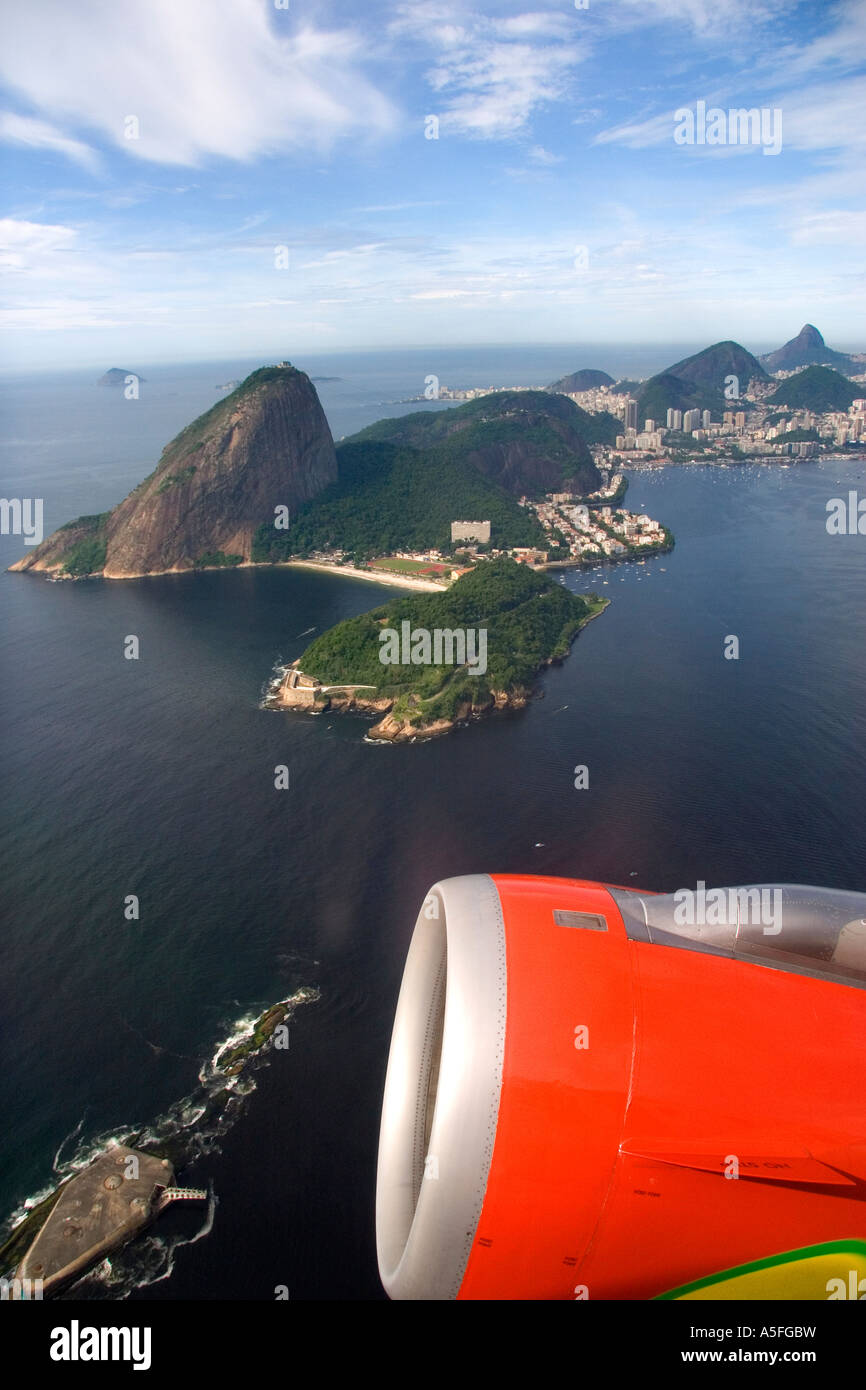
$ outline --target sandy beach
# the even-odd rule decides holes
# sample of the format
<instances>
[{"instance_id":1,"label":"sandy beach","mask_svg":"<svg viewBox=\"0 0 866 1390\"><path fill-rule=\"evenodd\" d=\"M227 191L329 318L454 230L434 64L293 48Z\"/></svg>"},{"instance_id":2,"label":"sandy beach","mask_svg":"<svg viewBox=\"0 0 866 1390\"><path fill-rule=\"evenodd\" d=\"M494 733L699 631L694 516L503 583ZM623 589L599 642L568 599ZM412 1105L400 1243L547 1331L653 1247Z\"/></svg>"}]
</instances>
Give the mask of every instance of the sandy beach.
<instances>
[{"instance_id":1,"label":"sandy beach","mask_svg":"<svg viewBox=\"0 0 866 1390\"><path fill-rule=\"evenodd\" d=\"M431 581L379 571L361 570L353 566L311 561L292 560L285 562L287 566L323 571L345 577L349 577L402 588L438 592L444 592L448 586Z\"/></svg>"}]
</instances>

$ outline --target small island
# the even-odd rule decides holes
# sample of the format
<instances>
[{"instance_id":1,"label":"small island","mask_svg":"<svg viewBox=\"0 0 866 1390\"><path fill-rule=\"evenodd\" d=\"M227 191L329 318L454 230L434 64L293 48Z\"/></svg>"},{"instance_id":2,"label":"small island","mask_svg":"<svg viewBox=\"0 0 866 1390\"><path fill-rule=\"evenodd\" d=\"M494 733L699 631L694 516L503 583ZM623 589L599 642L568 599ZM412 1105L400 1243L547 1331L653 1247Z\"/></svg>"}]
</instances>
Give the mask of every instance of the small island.
<instances>
[{"instance_id":1,"label":"small island","mask_svg":"<svg viewBox=\"0 0 866 1390\"><path fill-rule=\"evenodd\" d=\"M441 593L413 594L342 622L313 641L286 673L269 703L273 707L311 712L348 711L379 716L366 736L375 741L404 742L442 735L467 722L506 708L523 708L536 691L535 678L542 668L565 659L577 632L608 605L595 594L575 595L546 576L505 556L482 562Z\"/></svg>"},{"instance_id":2,"label":"small island","mask_svg":"<svg viewBox=\"0 0 866 1390\"><path fill-rule=\"evenodd\" d=\"M112 387L117 388L125 386L129 378L133 377L140 383L147 381L139 374L126 369L113 367L109 369L99 378L97 385L104 387Z\"/></svg>"}]
</instances>

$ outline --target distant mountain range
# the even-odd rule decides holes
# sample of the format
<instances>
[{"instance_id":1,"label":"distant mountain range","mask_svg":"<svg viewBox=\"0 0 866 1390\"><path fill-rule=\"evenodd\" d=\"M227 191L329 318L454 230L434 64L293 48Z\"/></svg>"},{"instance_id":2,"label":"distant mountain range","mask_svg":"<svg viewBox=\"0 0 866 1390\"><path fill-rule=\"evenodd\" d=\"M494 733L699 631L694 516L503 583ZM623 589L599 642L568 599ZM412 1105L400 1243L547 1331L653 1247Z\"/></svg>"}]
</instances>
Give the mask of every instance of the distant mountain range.
<instances>
[{"instance_id":1,"label":"distant mountain range","mask_svg":"<svg viewBox=\"0 0 866 1390\"><path fill-rule=\"evenodd\" d=\"M584 368L551 384L547 390L565 393L575 393L606 385L616 394L631 394L637 398L639 427L647 417L664 424L668 409L709 409L716 415L731 408L748 409L749 405L741 400L751 380L769 380L772 373L823 364L845 374L864 373L866 363L827 347L821 334L813 325L807 323L796 337L774 352L756 358L737 342L727 340L713 345L669 367L645 381L615 381L604 371ZM817 384L806 387L806 394L821 400L835 393L825 382L823 390ZM736 395L725 394L726 378L736 377ZM841 398L836 387L835 397Z\"/></svg>"},{"instance_id":2,"label":"distant mountain range","mask_svg":"<svg viewBox=\"0 0 866 1390\"><path fill-rule=\"evenodd\" d=\"M769 376L760 361L738 343L726 339L680 361L643 382L629 381L614 382L607 373L585 368L550 385L549 391L575 392L603 385L611 386L616 394L633 394L637 396L639 428L647 417L664 424L668 409L708 409L717 415L731 406L731 397L724 396L728 378L736 377L736 391L740 397L753 379L767 380Z\"/></svg>"},{"instance_id":3,"label":"distant mountain range","mask_svg":"<svg viewBox=\"0 0 866 1390\"><path fill-rule=\"evenodd\" d=\"M866 364L856 361L847 354L828 348L820 332L812 324L806 324L795 337L778 349L760 358L761 363L769 372L788 371L812 365L824 365L833 367L844 373L862 372Z\"/></svg>"}]
</instances>

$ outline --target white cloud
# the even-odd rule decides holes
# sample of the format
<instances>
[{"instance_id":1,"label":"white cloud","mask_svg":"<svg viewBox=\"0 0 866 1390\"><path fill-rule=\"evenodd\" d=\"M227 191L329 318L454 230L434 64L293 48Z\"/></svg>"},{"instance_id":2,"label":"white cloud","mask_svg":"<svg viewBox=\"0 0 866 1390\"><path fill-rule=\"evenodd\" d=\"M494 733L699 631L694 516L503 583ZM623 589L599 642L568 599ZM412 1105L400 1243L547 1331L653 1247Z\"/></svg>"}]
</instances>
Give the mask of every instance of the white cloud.
<instances>
[{"instance_id":1,"label":"white cloud","mask_svg":"<svg viewBox=\"0 0 866 1390\"><path fill-rule=\"evenodd\" d=\"M78 235L75 229L59 224L44 224L18 219L6 218L0 220L0 266L16 271L26 270L36 265L44 265L46 259L55 253L69 250Z\"/></svg>"},{"instance_id":2,"label":"white cloud","mask_svg":"<svg viewBox=\"0 0 866 1390\"><path fill-rule=\"evenodd\" d=\"M40 0L40 4L20 5L6 21L6 34L0 57L0 76L52 122L98 132L130 155L167 164L194 165L213 157L247 160L286 149L321 150L348 133L365 139L390 129L396 120L393 107L359 71L369 54L358 33L346 29L324 32L307 21L281 32L274 10L257 0L199 0L89 0L85 10L64 0ZM80 141L62 135L69 156L82 159ZM126 117L138 117L139 138L125 138Z\"/></svg>"},{"instance_id":3,"label":"white cloud","mask_svg":"<svg viewBox=\"0 0 866 1390\"><path fill-rule=\"evenodd\" d=\"M365 206L355 210L362 214L371 214L395 212L443 205L441 200L420 200Z\"/></svg>"},{"instance_id":4,"label":"white cloud","mask_svg":"<svg viewBox=\"0 0 866 1390\"><path fill-rule=\"evenodd\" d=\"M782 149L843 151L861 148L866 142L862 113L866 106L866 77L852 77L831 83L801 86L785 91L758 86L749 94L714 91L697 94L695 99L678 102L677 106L694 110L696 99L705 100L707 109L717 106L724 110L745 107L779 109L782 113ZM634 149L669 143L673 148L674 110L673 104L670 109L640 121L627 122L598 133L594 138L594 144L620 144ZM701 146L701 155L721 157L738 150L738 146Z\"/></svg>"},{"instance_id":5,"label":"white cloud","mask_svg":"<svg viewBox=\"0 0 866 1390\"><path fill-rule=\"evenodd\" d=\"M790 0L720 0L674 0L618 0L618 4L604 7L604 15L613 25L641 27L661 23L687 28L699 36L715 37L723 35L735 42L754 32L756 28L779 16L790 4Z\"/></svg>"},{"instance_id":6,"label":"white cloud","mask_svg":"<svg viewBox=\"0 0 866 1390\"><path fill-rule=\"evenodd\" d=\"M866 211L837 209L804 214L791 232L791 239L794 243L804 245L829 244L841 244L847 246L866 246Z\"/></svg>"},{"instance_id":7,"label":"white cloud","mask_svg":"<svg viewBox=\"0 0 866 1390\"><path fill-rule=\"evenodd\" d=\"M496 32L504 37L525 39L530 37L570 39L574 34L574 21L572 16L550 12L543 13L528 13L492 21Z\"/></svg>"},{"instance_id":8,"label":"white cloud","mask_svg":"<svg viewBox=\"0 0 866 1390\"><path fill-rule=\"evenodd\" d=\"M547 167L563 162L564 156L554 154L540 145L536 145L531 148L529 152L529 157L532 163L542 166Z\"/></svg>"},{"instance_id":9,"label":"white cloud","mask_svg":"<svg viewBox=\"0 0 866 1390\"><path fill-rule=\"evenodd\" d=\"M825 33L804 44L789 44L773 50L771 60L778 71L788 81L829 65L843 71L862 66L864 46L866 46L866 7L861 0L847 0L835 8L833 16L838 22Z\"/></svg>"},{"instance_id":10,"label":"white cloud","mask_svg":"<svg viewBox=\"0 0 866 1390\"><path fill-rule=\"evenodd\" d=\"M99 161L94 151L85 143L67 136L46 122L30 117L24 117L11 112L1 112L0 117L0 140L33 148L52 150L73 160L92 172L99 170Z\"/></svg>"},{"instance_id":11,"label":"white cloud","mask_svg":"<svg viewBox=\"0 0 866 1390\"><path fill-rule=\"evenodd\" d=\"M802 89L798 87L780 96L776 103L783 111L785 145L804 150L845 150L866 145L866 130L862 115L866 107L866 77L853 77Z\"/></svg>"},{"instance_id":12,"label":"white cloud","mask_svg":"<svg viewBox=\"0 0 866 1390\"><path fill-rule=\"evenodd\" d=\"M369 256L385 248L386 243L369 243L349 248L331 250L320 258L303 263L299 269L305 269L329 267L336 263L363 256Z\"/></svg>"},{"instance_id":13,"label":"white cloud","mask_svg":"<svg viewBox=\"0 0 866 1390\"><path fill-rule=\"evenodd\" d=\"M579 56L573 47L534 46L527 43L488 42L476 43L443 56L428 76L434 92L445 96L445 106L441 118L442 128L479 138L500 138L515 135L525 127L538 107L559 100L565 96L571 69L579 62Z\"/></svg>"},{"instance_id":14,"label":"white cloud","mask_svg":"<svg viewBox=\"0 0 866 1390\"><path fill-rule=\"evenodd\" d=\"M600 132L593 139L593 144L621 144L631 148L642 148L666 142L673 143L674 122L672 109L661 114L636 122L627 122Z\"/></svg>"},{"instance_id":15,"label":"white cloud","mask_svg":"<svg viewBox=\"0 0 866 1390\"><path fill-rule=\"evenodd\" d=\"M439 289L421 291L411 294L407 297L412 300L451 300L484 294L485 291L461 289Z\"/></svg>"},{"instance_id":16,"label":"white cloud","mask_svg":"<svg viewBox=\"0 0 866 1390\"><path fill-rule=\"evenodd\" d=\"M434 97L431 111L439 116L443 134L456 133L479 139L505 139L522 132L538 109L569 96L573 69L587 56L580 30L571 17L551 12L535 12L499 17L457 4L432 0L428 3L398 5L387 31L399 43L409 36L435 53L434 66L425 73Z\"/></svg>"}]
</instances>

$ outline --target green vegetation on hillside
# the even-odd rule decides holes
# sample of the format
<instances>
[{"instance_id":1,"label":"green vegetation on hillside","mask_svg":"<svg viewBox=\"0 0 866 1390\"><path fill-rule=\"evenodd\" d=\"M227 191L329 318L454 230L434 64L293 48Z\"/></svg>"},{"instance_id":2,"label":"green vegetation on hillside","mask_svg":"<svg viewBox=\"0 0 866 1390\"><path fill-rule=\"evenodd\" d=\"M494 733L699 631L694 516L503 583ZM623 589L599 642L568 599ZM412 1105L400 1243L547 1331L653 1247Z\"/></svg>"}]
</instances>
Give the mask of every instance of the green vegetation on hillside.
<instances>
[{"instance_id":1,"label":"green vegetation on hillside","mask_svg":"<svg viewBox=\"0 0 866 1390\"><path fill-rule=\"evenodd\" d=\"M101 537L92 537L80 541L68 551L62 568L64 572L75 577L82 577L101 572L105 564L107 547L105 539Z\"/></svg>"},{"instance_id":2,"label":"green vegetation on hillside","mask_svg":"<svg viewBox=\"0 0 866 1390\"><path fill-rule=\"evenodd\" d=\"M607 411L591 412L584 411L575 404L575 408L579 413L579 417L576 427L587 444L601 444L614 446L617 435L622 433L623 429L622 419Z\"/></svg>"},{"instance_id":3,"label":"green vegetation on hillside","mask_svg":"<svg viewBox=\"0 0 866 1390\"><path fill-rule=\"evenodd\" d=\"M652 418L664 428L668 409L678 409L684 412L690 409L710 410L717 418L726 407L722 391L694 384L669 372L650 378L644 385L638 400L638 426L642 429L645 418Z\"/></svg>"},{"instance_id":4,"label":"green vegetation on hillside","mask_svg":"<svg viewBox=\"0 0 866 1390\"><path fill-rule=\"evenodd\" d=\"M196 569L219 567L233 567L243 562L244 558L242 554L227 554L222 551L206 551L199 555L194 562Z\"/></svg>"},{"instance_id":5,"label":"green vegetation on hillside","mask_svg":"<svg viewBox=\"0 0 866 1390\"><path fill-rule=\"evenodd\" d=\"M613 386L614 378L604 371L596 369L581 369L565 376L550 384L548 390L565 393L578 393L604 386Z\"/></svg>"},{"instance_id":6,"label":"green vegetation on hillside","mask_svg":"<svg viewBox=\"0 0 866 1390\"><path fill-rule=\"evenodd\" d=\"M768 374L758 360L741 345L732 340L726 340L710 346L691 356L672 365L667 372L696 386L703 387L713 392L722 392L726 375L732 374L738 377L741 393L751 379L768 380Z\"/></svg>"},{"instance_id":7,"label":"green vegetation on hillside","mask_svg":"<svg viewBox=\"0 0 866 1390\"><path fill-rule=\"evenodd\" d=\"M813 429L798 428L787 432L777 437L775 443L820 442L820 437L817 430Z\"/></svg>"},{"instance_id":8,"label":"green vegetation on hillside","mask_svg":"<svg viewBox=\"0 0 866 1390\"><path fill-rule=\"evenodd\" d=\"M552 391L503 391L480 397L446 414L467 418L491 420L498 415L509 416L516 414L538 413L560 420L573 428L585 443L612 443L617 431L621 429L621 422L607 412L594 413L585 410L567 397ZM442 420L443 412L430 415L421 415L421 419ZM611 425L616 427L610 436Z\"/></svg>"},{"instance_id":9,"label":"green vegetation on hillside","mask_svg":"<svg viewBox=\"0 0 866 1390\"><path fill-rule=\"evenodd\" d=\"M189 465L177 474L168 474L163 477L157 490L160 494L175 486L179 486L188 482L196 472L196 465Z\"/></svg>"},{"instance_id":10,"label":"green vegetation on hillside","mask_svg":"<svg viewBox=\"0 0 866 1390\"><path fill-rule=\"evenodd\" d=\"M349 683L375 685L377 696L395 697L394 714L422 725L440 718L453 718L459 707L470 701L477 705L490 701L493 692L529 693L536 673L547 660L564 658L576 631L605 604L596 595L576 596L548 578L504 557L481 564L441 594L415 594L391 602L364 615L340 623L314 641L300 657L300 670L328 684ZM380 659L380 635L386 627L400 632L403 620L430 633L439 630L487 629L487 672L470 677L466 666L384 665Z\"/></svg>"},{"instance_id":11,"label":"green vegetation on hillside","mask_svg":"<svg viewBox=\"0 0 866 1390\"><path fill-rule=\"evenodd\" d=\"M634 397L638 395L645 384L643 380L623 378L610 388L612 394L621 395L625 395Z\"/></svg>"},{"instance_id":12,"label":"green vegetation on hillside","mask_svg":"<svg viewBox=\"0 0 866 1390\"><path fill-rule=\"evenodd\" d=\"M579 476L583 487L595 478L595 470L587 445L610 431L604 419L600 423L565 396L543 390L493 392L453 408L420 412L376 422L352 437L351 443L378 440L428 450L450 441L460 457L466 458L499 445L528 445L539 457L549 459L561 465L557 480ZM534 490L531 480L526 480L518 490L530 494ZM481 468L478 457L473 460Z\"/></svg>"},{"instance_id":13,"label":"green vegetation on hillside","mask_svg":"<svg viewBox=\"0 0 866 1390\"><path fill-rule=\"evenodd\" d=\"M638 545L627 539L602 518L596 514L593 519L595 524L605 531L612 539L623 545L627 554L631 558L645 558L649 556L671 551L674 547L675 541L674 535L670 529L662 525L662 540L652 545Z\"/></svg>"},{"instance_id":14,"label":"green vegetation on hillside","mask_svg":"<svg viewBox=\"0 0 866 1390\"><path fill-rule=\"evenodd\" d=\"M104 566L106 557L106 542L105 527L111 512L82 516L58 529L62 531L83 530L87 532L65 552L62 572L78 578L101 572Z\"/></svg>"},{"instance_id":15,"label":"green vegetation on hillside","mask_svg":"<svg viewBox=\"0 0 866 1390\"><path fill-rule=\"evenodd\" d=\"M337 449L339 480L302 508L287 531L276 530L269 522L260 526L253 540L252 560L276 561L321 550L342 549L361 559L405 549L451 549L450 525L453 520L490 520L492 541L497 546L544 546L544 532L536 518L499 487L467 463L454 456L450 450L425 452L374 441L342 443Z\"/></svg>"},{"instance_id":16,"label":"green vegetation on hillside","mask_svg":"<svg viewBox=\"0 0 866 1390\"><path fill-rule=\"evenodd\" d=\"M734 375L737 379L741 398L751 379L767 380L768 375L757 359L737 342L727 340L715 344L673 365L644 383L638 401L639 424L647 417L665 423L667 409L708 409L718 416L732 405L724 396L726 378ZM749 410L749 403L739 398L737 409Z\"/></svg>"},{"instance_id":17,"label":"green vegetation on hillside","mask_svg":"<svg viewBox=\"0 0 866 1390\"><path fill-rule=\"evenodd\" d=\"M489 394L455 408L419 412L378 421L337 446L339 481L301 508L288 531L279 531L265 521L253 537L252 560L273 562L318 551L342 550L358 561L402 549L451 551L450 525L453 520L490 520L493 547L545 546L545 534L536 518L516 503L516 495L540 496L559 489L590 492L600 485L600 476L588 448L588 442L613 443L621 424L611 415L584 412L566 397L543 391L508 391Z\"/></svg>"},{"instance_id":18,"label":"green vegetation on hillside","mask_svg":"<svg viewBox=\"0 0 866 1390\"><path fill-rule=\"evenodd\" d=\"M846 411L853 400L863 393L863 388L830 368L822 366L811 366L780 383L776 390L768 399L767 405L785 405L818 413L826 411Z\"/></svg>"},{"instance_id":19,"label":"green vegetation on hillside","mask_svg":"<svg viewBox=\"0 0 866 1390\"><path fill-rule=\"evenodd\" d=\"M108 511L101 514L84 515L62 525L59 530L85 529L94 532L104 527L112 512Z\"/></svg>"},{"instance_id":20,"label":"green vegetation on hillside","mask_svg":"<svg viewBox=\"0 0 866 1390\"><path fill-rule=\"evenodd\" d=\"M353 435L351 440L361 442L378 439L411 444L416 447L430 446L456 431L465 429L474 422L512 416L516 413L538 413L565 420L571 420L578 408L568 398L554 396L543 390L493 392L473 399L459 406L438 410L417 411L405 416L383 418Z\"/></svg>"}]
</instances>

